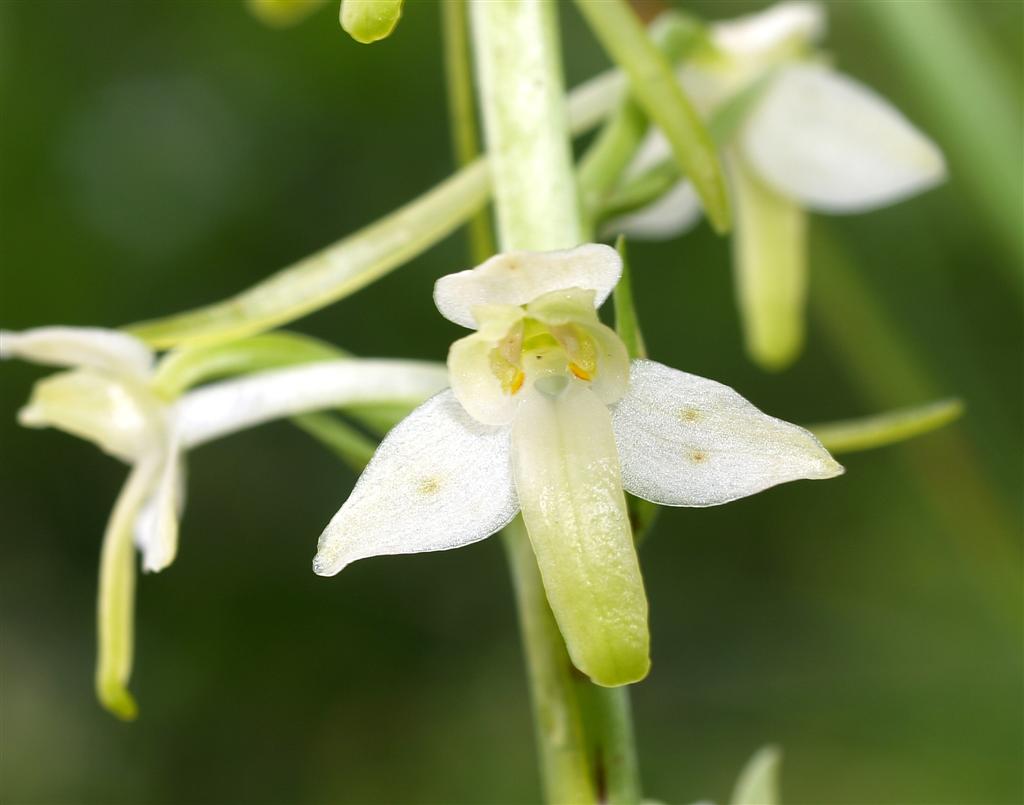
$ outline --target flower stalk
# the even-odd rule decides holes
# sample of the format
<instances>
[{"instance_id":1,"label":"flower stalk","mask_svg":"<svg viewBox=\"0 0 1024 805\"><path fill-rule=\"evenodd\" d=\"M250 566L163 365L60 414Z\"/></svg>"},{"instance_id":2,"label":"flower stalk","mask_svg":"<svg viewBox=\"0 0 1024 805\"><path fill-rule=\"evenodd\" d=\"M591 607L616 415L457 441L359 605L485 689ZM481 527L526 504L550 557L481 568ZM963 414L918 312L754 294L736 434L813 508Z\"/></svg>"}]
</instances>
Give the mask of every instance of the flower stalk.
<instances>
[{"instance_id":1,"label":"flower stalk","mask_svg":"<svg viewBox=\"0 0 1024 805\"><path fill-rule=\"evenodd\" d=\"M574 247L582 238L580 211L572 163L554 5L535 0L506 0L474 3L472 19L480 101L485 122L501 248L541 250ZM519 517L505 533L527 659L545 794L549 802L638 802L640 796L626 688L599 689L576 673L549 607L533 551ZM585 720L580 693L590 694L591 711L609 717ZM586 728L599 727L599 733L587 741Z\"/></svg>"}]
</instances>

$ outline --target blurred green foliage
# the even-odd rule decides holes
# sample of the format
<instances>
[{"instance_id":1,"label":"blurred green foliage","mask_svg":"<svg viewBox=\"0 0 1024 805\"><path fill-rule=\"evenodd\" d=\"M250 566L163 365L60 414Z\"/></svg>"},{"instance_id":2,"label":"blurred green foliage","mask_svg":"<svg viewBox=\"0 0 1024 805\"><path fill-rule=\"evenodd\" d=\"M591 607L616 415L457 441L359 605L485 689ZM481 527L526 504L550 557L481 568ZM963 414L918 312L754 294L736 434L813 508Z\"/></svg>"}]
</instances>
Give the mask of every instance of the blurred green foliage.
<instances>
[{"instance_id":1,"label":"blurred green foliage","mask_svg":"<svg viewBox=\"0 0 1024 805\"><path fill-rule=\"evenodd\" d=\"M766 741L784 747L783 800L798 803L1020 803L1022 748L1021 539L1022 327L1018 260L972 195L974 163L950 119L859 3L834 3L829 47L844 70L878 88L936 139L949 155L951 180L939 190L885 211L814 222L810 348L794 369L778 377L761 374L743 358L725 243L703 227L680 241L631 247L634 290L651 356L730 384L770 413L803 422L846 417L956 393L969 407L961 423L905 446L848 456L842 480L789 485L722 508L664 511L642 553L652 607L653 671L633 693L645 790L662 801L725 800L746 757ZM140 584L135 684L142 718L128 726L106 715L92 699L93 613L99 537L125 468L65 435L17 429L13 418L40 369L7 364L0 375L2 698L0 800L13 803L529 802L538 797L529 714L507 575L496 539L456 552L367 560L328 581L309 570L316 536L350 489L354 475L322 447L283 422L202 449L190 456L189 500L177 564ZM395 35L371 48L359 47L340 31L333 4L292 30L267 30L235 2L40 2L0 3L2 273L0 320L11 329L47 323L116 325L216 300L394 208L451 171L436 3L411 2ZM359 354L442 359L457 331L432 308L434 278L467 266L464 240L452 239L381 282L302 322L300 328ZM1022 5L1012 2L959 3L1013 83L1011 106L1018 160L1004 169L1021 208ZM568 7L563 18L570 84L605 65L600 50ZM686 8L713 16L742 14L751 4L702 2Z\"/></svg>"}]
</instances>

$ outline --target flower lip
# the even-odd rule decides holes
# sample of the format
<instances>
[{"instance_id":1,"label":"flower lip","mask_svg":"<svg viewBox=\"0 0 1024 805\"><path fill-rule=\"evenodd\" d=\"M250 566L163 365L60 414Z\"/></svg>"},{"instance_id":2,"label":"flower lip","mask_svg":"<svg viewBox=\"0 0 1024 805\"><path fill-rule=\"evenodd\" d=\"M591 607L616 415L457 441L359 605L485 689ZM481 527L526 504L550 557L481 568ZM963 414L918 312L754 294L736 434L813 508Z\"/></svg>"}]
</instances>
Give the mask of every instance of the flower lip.
<instances>
[{"instance_id":1,"label":"flower lip","mask_svg":"<svg viewBox=\"0 0 1024 805\"><path fill-rule=\"evenodd\" d=\"M622 269L621 258L613 248L602 244L586 244L569 250L545 252L516 251L495 255L475 268L441 277L434 286L434 301L441 314L452 322L471 329L478 329L480 323L474 314L476 307L492 305L524 305L549 292L574 287L594 291L594 307L599 307L608 297L620 278Z\"/></svg>"}]
</instances>

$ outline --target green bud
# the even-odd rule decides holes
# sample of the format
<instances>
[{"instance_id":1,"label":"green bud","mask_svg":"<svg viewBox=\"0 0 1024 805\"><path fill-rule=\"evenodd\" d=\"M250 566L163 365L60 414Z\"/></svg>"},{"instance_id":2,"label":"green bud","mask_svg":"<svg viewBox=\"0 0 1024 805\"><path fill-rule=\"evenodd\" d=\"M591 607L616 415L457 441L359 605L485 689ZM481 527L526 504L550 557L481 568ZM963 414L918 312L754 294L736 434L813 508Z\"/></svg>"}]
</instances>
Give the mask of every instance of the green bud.
<instances>
[{"instance_id":1,"label":"green bud","mask_svg":"<svg viewBox=\"0 0 1024 805\"><path fill-rule=\"evenodd\" d=\"M340 12L341 26L352 38L361 43L368 44L388 37L396 27L402 11L402 0L343 0Z\"/></svg>"}]
</instances>

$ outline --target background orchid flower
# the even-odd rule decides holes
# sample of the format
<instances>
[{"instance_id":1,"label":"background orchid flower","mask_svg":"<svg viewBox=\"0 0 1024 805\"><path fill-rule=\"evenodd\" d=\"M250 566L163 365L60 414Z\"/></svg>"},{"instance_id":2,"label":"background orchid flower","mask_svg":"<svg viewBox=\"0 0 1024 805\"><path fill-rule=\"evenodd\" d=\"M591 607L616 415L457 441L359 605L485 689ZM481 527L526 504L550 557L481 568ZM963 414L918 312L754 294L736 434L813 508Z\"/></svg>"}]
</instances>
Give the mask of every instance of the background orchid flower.
<instances>
[{"instance_id":1,"label":"background orchid flower","mask_svg":"<svg viewBox=\"0 0 1024 805\"><path fill-rule=\"evenodd\" d=\"M133 544L141 554L144 571L157 572L171 564L177 551L178 523L184 500L183 451L228 434L281 417L335 406L404 403L414 405L447 385L447 374L440 365L413 361L365 360L327 361L261 373L207 386L173 400L164 399L154 386L154 355L141 341L120 332L90 328L45 327L20 333L0 332L0 356L76 368L40 380L18 420L28 427L53 426L88 440L132 467L108 521L102 548L97 618L99 646L96 677L97 695L106 708L124 718L133 718L138 708L127 690L132 660L135 571Z\"/></svg>"},{"instance_id":2,"label":"background orchid flower","mask_svg":"<svg viewBox=\"0 0 1024 805\"><path fill-rule=\"evenodd\" d=\"M499 531L521 510L538 562L548 599L575 665L598 684L612 686L637 681L649 670L647 604L623 492L671 506L709 506L727 502L797 478L830 478L843 471L809 431L763 414L729 387L646 360L630 361L619 337L599 321L596 312L620 278L622 263L616 250L591 243L568 251L500 253L474 269L442 277L435 286L435 303L445 318L476 331L453 344L447 358L452 388L426 401L388 434L349 497L321 535L313 569L320 575L334 575L353 561L366 557L450 549L473 543Z\"/></svg>"},{"instance_id":3,"label":"background orchid flower","mask_svg":"<svg viewBox=\"0 0 1024 805\"><path fill-rule=\"evenodd\" d=\"M736 222L733 252L738 302L742 315L748 352L763 368L778 369L790 363L801 350L804 334L803 310L807 286L806 211L845 215L883 207L928 189L945 179L946 169L941 151L891 104L868 87L813 58L811 47L825 35L825 7L812 2L787 2L750 16L713 25L709 33L714 52L694 57L679 72L679 79L704 116L710 118L731 103L742 111L741 121L723 145ZM699 201L687 182L681 182L652 205L612 222L611 228L639 238L668 238L686 230L700 217ZM635 174L669 157L671 150L658 132L649 135L629 170Z\"/></svg>"}]
</instances>

